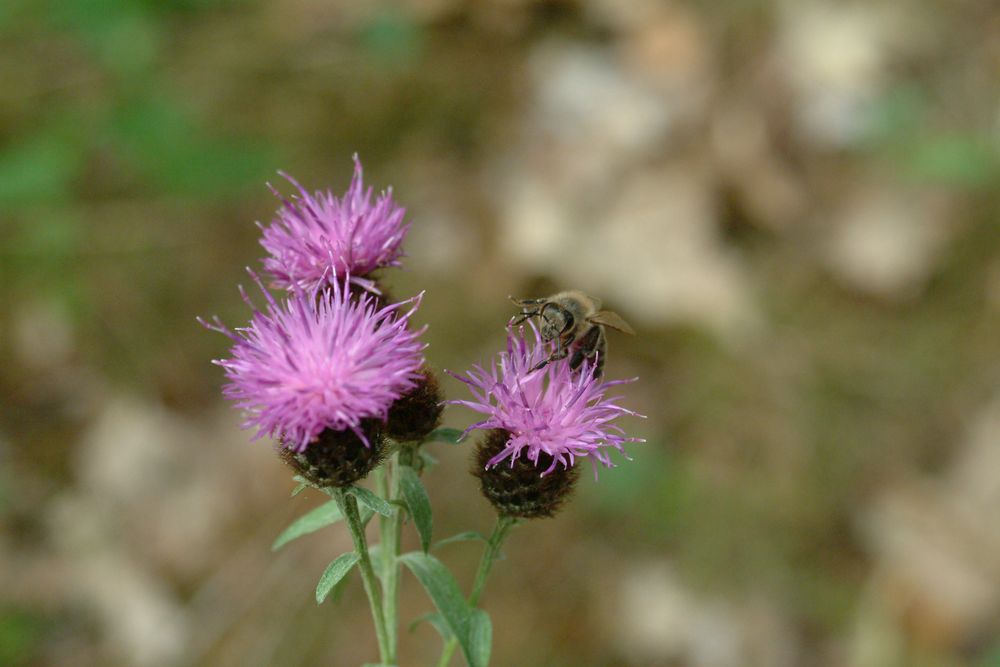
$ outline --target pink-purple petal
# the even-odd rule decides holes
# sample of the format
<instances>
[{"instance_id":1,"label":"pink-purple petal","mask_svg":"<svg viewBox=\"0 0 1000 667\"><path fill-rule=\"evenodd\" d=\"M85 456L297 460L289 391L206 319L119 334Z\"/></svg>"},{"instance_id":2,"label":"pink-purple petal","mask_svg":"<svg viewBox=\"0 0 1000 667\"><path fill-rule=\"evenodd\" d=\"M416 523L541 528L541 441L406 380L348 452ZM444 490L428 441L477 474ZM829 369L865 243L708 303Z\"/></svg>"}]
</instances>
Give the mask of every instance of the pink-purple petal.
<instances>
[{"instance_id":1,"label":"pink-purple petal","mask_svg":"<svg viewBox=\"0 0 1000 667\"><path fill-rule=\"evenodd\" d=\"M355 169L351 183L343 197L339 199L329 191L311 194L296 180L284 172L279 172L299 193L289 199L268 184L281 204L273 221L267 226L258 224L262 231L261 245L270 253L263 265L273 276L275 286L288 289L295 286L308 290L325 283L334 283L349 274L354 275L353 282L370 291L377 290L373 282L363 277L379 268L399 265L399 258L403 256L401 246L410 226L402 222L406 211L392 200L391 189L373 200L374 189L363 187L363 173L359 159L355 155Z\"/></svg>"},{"instance_id":2,"label":"pink-purple petal","mask_svg":"<svg viewBox=\"0 0 1000 667\"><path fill-rule=\"evenodd\" d=\"M474 366L465 375L451 374L467 385L476 400L452 400L447 403L462 405L485 415L485 419L469 427L466 432L479 429L503 429L511 434L506 447L488 462L489 468L509 459L513 464L522 454L537 466L541 453L549 454L552 460L541 474L549 474L558 465L571 468L579 457L587 457L606 466L613 466L606 450L611 447L622 452L624 442L639 441L625 436L623 430L610 422L623 414L636 414L613 403L620 397L604 398L608 388L629 382L622 380L606 382L594 377L593 366L589 361L574 372L565 360L550 363L538 369L538 364L549 357L555 349L554 343L543 342L536 328L529 323L534 341L529 341L524 329L509 331L505 350L490 365L489 374L480 366Z\"/></svg>"},{"instance_id":3,"label":"pink-purple petal","mask_svg":"<svg viewBox=\"0 0 1000 667\"><path fill-rule=\"evenodd\" d=\"M243 428L257 427L256 438L266 434L283 439L291 448L303 449L326 428L359 432L363 418L384 418L390 404L415 385L425 346L418 340L422 330L412 331L405 325L420 301L420 296L403 303L411 307L401 315L398 306L378 309L367 295L352 300L346 274L342 282L333 283L333 289L305 291L295 284L286 300L276 301L256 279L267 302L266 312L255 309L249 326L233 332L216 320L213 325L201 319L203 326L227 335L234 341L230 358L214 362L223 368L229 381L222 393L247 414Z\"/></svg>"}]
</instances>

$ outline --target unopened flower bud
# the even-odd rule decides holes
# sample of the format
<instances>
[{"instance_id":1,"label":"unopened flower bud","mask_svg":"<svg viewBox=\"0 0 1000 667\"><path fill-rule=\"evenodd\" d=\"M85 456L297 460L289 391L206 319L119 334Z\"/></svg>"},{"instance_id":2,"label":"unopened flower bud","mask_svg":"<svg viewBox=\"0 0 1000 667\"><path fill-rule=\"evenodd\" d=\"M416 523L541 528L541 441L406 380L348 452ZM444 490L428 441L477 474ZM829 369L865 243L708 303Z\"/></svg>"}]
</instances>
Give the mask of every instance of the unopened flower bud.
<instances>
[{"instance_id":1,"label":"unopened flower bud","mask_svg":"<svg viewBox=\"0 0 1000 667\"><path fill-rule=\"evenodd\" d=\"M388 436L398 441L420 441L439 426L443 409L441 392L436 375L429 369L425 367L419 372L420 376L416 381L417 386L405 393L390 406L386 431Z\"/></svg>"}]
</instances>

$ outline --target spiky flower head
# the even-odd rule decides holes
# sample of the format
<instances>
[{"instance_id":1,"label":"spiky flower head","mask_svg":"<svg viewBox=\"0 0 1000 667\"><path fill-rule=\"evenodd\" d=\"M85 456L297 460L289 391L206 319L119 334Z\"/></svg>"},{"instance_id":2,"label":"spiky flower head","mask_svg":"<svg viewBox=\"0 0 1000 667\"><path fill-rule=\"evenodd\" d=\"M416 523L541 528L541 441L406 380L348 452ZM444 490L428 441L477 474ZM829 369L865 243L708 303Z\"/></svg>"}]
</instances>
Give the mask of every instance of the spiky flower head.
<instances>
[{"instance_id":1,"label":"spiky flower head","mask_svg":"<svg viewBox=\"0 0 1000 667\"><path fill-rule=\"evenodd\" d=\"M259 311L241 289L244 299L254 312L248 327L229 330L217 317L212 324L200 321L207 327L227 335L233 342L230 358L213 361L224 369L228 382L222 393L247 415L243 428L257 427L255 439L265 434L278 438L285 447L301 452L325 430L342 431L351 429L366 446L370 443L361 425L368 417L385 421L391 403L416 386L426 346L418 339L423 330L411 330L407 323L420 302L422 295L381 308L369 294L352 299L347 278L333 282L330 289L315 288L308 292L296 287L279 303L265 289L255 274L251 273L267 300L267 311Z\"/></svg>"},{"instance_id":2,"label":"spiky flower head","mask_svg":"<svg viewBox=\"0 0 1000 667\"><path fill-rule=\"evenodd\" d=\"M537 367L553 353L555 343L542 340L536 327L532 323L533 341L528 341L523 328L508 330L507 349L486 369L476 365L464 375L450 373L468 386L474 398L470 400L453 400L447 402L465 406L483 414L486 418L470 426L465 433L475 429L499 429L510 434L504 446L484 463L490 468L509 458L511 467L523 455L536 466L547 462L541 474L546 475L561 465L565 468L574 466L578 457L590 458L596 470L599 463L612 468L609 450L614 449L623 452L623 443L643 440L626 436L623 430L612 422L621 415L643 416L619 406L617 396L606 397L609 388L635 380L604 381L595 377L593 364L587 361L576 370L571 370L566 360L556 361Z\"/></svg>"},{"instance_id":3,"label":"spiky flower head","mask_svg":"<svg viewBox=\"0 0 1000 667\"><path fill-rule=\"evenodd\" d=\"M272 191L282 202L274 220L267 226L260 225L263 234L260 243L271 255L263 260L264 267L273 277L275 287L289 289L294 286L307 291L328 282L333 283L350 275L356 283L372 288L373 282L364 278L379 267L398 266L402 253L401 246L410 224L403 224L404 210L393 201L391 188L375 197L372 187L364 188L361 161L354 155L355 170L351 183L343 197L338 199L331 191L318 191L311 195L294 178L279 171L300 193L289 200L269 185Z\"/></svg>"}]
</instances>

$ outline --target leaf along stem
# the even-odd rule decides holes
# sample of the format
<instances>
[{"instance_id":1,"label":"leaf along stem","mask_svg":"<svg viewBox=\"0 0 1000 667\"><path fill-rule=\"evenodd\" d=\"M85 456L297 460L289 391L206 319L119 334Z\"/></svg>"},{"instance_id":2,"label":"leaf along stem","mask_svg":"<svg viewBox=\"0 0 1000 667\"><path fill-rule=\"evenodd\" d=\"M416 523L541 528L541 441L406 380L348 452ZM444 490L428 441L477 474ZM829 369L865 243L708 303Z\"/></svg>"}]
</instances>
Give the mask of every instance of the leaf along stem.
<instances>
[{"instance_id":1,"label":"leaf along stem","mask_svg":"<svg viewBox=\"0 0 1000 667\"><path fill-rule=\"evenodd\" d=\"M480 561L471 592L468 598L468 602L471 607L475 607L480 598L493 565L499 555L501 547L509 530L516 522L516 518L500 515L498 518ZM446 643L437 667L448 667L452 657L458 645L458 639L453 636Z\"/></svg>"}]
</instances>

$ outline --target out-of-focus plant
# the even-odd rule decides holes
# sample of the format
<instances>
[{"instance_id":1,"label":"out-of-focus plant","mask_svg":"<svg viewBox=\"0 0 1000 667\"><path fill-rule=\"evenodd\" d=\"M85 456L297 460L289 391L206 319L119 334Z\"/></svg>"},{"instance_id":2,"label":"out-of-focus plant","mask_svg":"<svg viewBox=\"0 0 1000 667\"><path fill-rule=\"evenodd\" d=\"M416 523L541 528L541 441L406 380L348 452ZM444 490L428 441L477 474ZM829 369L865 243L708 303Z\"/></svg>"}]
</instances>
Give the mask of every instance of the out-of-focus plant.
<instances>
[{"instance_id":1,"label":"out-of-focus plant","mask_svg":"<svg viewBox=\"0 0 1000 667\"><path fill-rule=\"evenodd\" d=\"M131 377L148 377L155 369L155 355L134 355L129 348L158 349L157 336L166 335L160 303L177 299L183 283L164 279L172 251L184 243L175 232L178 218L197 226L203 210L215 202L231 200L249 184L259 182L275 159L272 150L262 138L220 123L173 78L176 41L172 32L192 15L207 15L244 0L153 2L146 0L77 0L28 2L13 0L0 6L0 36L5 48L5 64L0 70L8 85L0 105L0 207L5 222L0 227L0 284L8 303L39 300L53 303L85 342L79 347L89 354L102 354L100 341L115 338L115 352L93 362L106 370L131 364ZM142 293L141 302L151 304L149 316L131 316L109 324L108 312L129 299L108 297L109 290L93 289L106 275L124 268L129 275L128 288ZM182 216L150 217L157 210L182 209ZM126 235L105 231L119 224L129 227ZM130 209L144 207L142 218L133 218Z\"/></svg>"},{"instance_id":2,"label":"out-of-focus plant","mask_svg":"<svg viewBox=\"0 0 1000 667\"><path fill-rule=\"evenodd\" d=\"M872 149L892 161L901 174L916 181L965 188L981 188L995 183L1000 176L1000 159L995 142L990 141L988 128L965 125L955 127L932 118L926 92L913 85L900 85L887 91L873 109L870 137Z\"/></svg>"}]
</instances>

